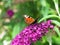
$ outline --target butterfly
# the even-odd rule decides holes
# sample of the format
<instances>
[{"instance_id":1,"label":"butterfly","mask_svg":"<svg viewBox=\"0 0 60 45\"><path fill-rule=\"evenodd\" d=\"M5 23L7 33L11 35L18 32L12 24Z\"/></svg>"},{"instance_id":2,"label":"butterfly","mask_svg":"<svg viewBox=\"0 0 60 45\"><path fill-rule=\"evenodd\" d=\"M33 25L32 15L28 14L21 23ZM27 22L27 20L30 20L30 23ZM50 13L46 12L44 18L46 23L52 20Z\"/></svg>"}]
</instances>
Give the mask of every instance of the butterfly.
<instances>
[{"instance_id":1,"label":"butterfly","mask_svg":"<svg viewBox=\"0 0 60 45\"><path fill-rule=\"evenodd\" d=\"M25 21L27 24L32 24L36 22L37 21L33 18L27 15L24 15Z\"/></svg>"}]
</instances>

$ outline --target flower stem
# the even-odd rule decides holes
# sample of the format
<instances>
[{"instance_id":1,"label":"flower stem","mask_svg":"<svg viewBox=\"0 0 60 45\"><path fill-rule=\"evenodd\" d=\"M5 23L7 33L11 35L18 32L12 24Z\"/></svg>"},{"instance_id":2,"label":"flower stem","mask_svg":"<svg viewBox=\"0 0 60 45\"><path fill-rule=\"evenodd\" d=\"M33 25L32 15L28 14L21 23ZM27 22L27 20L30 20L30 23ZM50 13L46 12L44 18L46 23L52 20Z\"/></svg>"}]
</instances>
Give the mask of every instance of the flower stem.
<instances>
[{"instance_id":1,"label":"flower stem","mask_svg":"<svg viewBox=\"0 0 60 45\"><path fill-rule=\"evenodd\" d=\"M52 45L52 42L49 42L49 45Z\"/></svg>"}]
</instances>

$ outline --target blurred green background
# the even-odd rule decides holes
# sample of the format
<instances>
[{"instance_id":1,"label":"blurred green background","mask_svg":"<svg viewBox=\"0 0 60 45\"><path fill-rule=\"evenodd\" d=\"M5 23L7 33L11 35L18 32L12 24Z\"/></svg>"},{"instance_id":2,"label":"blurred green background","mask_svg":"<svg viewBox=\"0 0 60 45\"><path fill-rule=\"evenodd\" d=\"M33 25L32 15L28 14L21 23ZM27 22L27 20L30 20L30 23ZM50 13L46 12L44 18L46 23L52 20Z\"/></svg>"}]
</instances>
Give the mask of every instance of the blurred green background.
<instances>
[{"instance_id":1,"label":"blurred green background","mask_svg":"<svg viewBox=\"0 0 60 45\"><path fill-rule=\"evenodd\" d=\"M43 37L41 41L37 41L36 44L37 45L60 45L60 11L59 13L60 9L60 0L0 0L0 45L9 45L13 38L19 33L20 33L21 29L22 30L27 26L28 26L25 22L24 17L22 16L27 15L33 17L35 20L38 16L39 17L38 21L39 23L43 21L45 21L49 19L53 20L52 23L54 26L54 31L51 31L48 35ZM14 13L14 15L10 18L9 19L9 15L6 14L8 9L11 9Z\"/></svg>"}]
</instances>

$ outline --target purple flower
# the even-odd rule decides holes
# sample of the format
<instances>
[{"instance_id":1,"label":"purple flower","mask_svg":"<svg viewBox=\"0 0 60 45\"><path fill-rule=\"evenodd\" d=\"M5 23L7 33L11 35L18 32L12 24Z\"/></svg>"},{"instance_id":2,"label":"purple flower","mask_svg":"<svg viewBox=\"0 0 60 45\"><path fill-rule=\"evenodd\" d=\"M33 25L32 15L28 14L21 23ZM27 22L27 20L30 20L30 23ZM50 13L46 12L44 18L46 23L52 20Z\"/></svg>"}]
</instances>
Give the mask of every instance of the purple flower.
<instances>
[{"instance_id":1,"label":"purple flower","mask_svg":"<svg viewBox=\"0 0 60 45\"><path fill-rule=\"evenodd\" d=\"M52 29L55 27L51 24L51 20L48 20L48 21L40 23L35 23L28 26L23 30L22 31L21 33L20 33L12 40L11 45L29 45L33 42L37 42L35 41L39 40L48 33L49 29L48 31L49 28Z\"/></svg>"},{"instance_id":2,"label":"purple flower","mask_svg":"<svg viewBox=\"0 0 60 45\"><path fill-rule=\"evenodd\" d=\"M11 18L14 14L13 10L9 9L7 11L7 15Z\"/></svg>"}]
</instances>

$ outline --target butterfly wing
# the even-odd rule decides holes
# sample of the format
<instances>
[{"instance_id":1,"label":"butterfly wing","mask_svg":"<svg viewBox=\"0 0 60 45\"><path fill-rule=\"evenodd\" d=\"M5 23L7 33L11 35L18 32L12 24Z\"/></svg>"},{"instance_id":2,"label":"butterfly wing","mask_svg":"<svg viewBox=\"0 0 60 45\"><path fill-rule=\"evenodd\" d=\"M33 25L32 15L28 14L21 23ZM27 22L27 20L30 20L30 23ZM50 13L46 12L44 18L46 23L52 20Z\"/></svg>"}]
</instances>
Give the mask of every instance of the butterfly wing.
<instances>
[{"instance_id":1,"label":"butterfly wing","mask_svg":"<svg viewBox=\"0 0 60 45\"><path fill-rule=\"evenodd\" d=\"M35 20L36 19L29 17L31 18L25 18L25 22L28 24L32 24Z\"/></svg>"}]
</instances>

